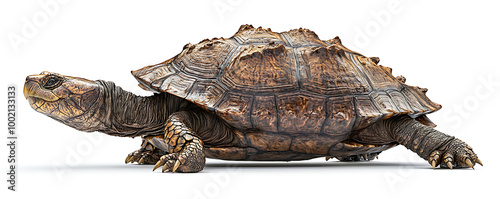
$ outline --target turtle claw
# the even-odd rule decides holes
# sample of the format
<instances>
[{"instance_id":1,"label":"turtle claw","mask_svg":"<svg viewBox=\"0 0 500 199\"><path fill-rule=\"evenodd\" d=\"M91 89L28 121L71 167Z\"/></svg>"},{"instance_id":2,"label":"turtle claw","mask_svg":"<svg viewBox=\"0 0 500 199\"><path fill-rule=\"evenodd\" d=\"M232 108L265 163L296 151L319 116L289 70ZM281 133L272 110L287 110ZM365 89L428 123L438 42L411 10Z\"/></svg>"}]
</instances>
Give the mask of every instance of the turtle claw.
<instances>
[{"instance_id":1,"label":"turtle claw","mask_svg":"<svg viewBox=\"0 0 500 199\"><path fill-rule=\"evenodd\" d=\"M128 155L125 160L125 164L137 162L139 164L149 163L150 165L150 161L146 161L149 159L151 159L151 155L150 151L147 151L139 149L129 154Z\"/></svg>"},{"instance_id":2,"label":"turtle claw","mask_svg":"<svg viewBox=\"0 0 500 199\"><path fill-rule=\"evenodd\" d=\"M163 155L158 161L153 169L153 171L162 166L162 173L167 171L171 171L172 173L177 172L198 172L202 170L205 164L205 154L203 150L202 146L198 140L196 140L186 145L182 151L182 152Z\"/></svg>"},{"instance_id":3,"label":"turtle claw","mask_svg":"<svg viewBox=\"0 0 500 199\"><path fill-rule=\"evenodd\" d=\"M144 163L146 158L144 157L146 156L142 156L138 162L136 163L141 164L143 164Z\"/></svg>"},{"instance_id":4,"label":"turtle claw","mask_svg":"<svg viewBox=\"0 0 500 199\"><path fill-rule=\"evenodd\" d=\"M181 161L177 160L174 165L172 170L172 174L173 173L177 170L180 165L180 162Z\"/></svg>"},{"instance_id":5,"label":"turtle claw","mask_svg":"<svg viewBox=\"0 0 500 199\"><path fill-rule=\"evenodd\" d=\"M160 149L149 150L142 148L140 149L135 151L129 154L128 155L125 160L125 164L137 162L139 164L154 164L160 157L160 156L164 154L165 153L159 150Z\"/></svg>"},{"instance_id":6,"label":"turtle claw","mask_svg":"<svg viewBox=\"0 0 500 199\"><path fill-rule=\"evenodd\" d=\"M431 154L428 161L429 161L429 162L432 166L433 169L435 169L437 163L439 162L440 158L440 153L439 151L435 151L432 153Z\"/></svg>"},{"instance_id":7,"label":"turtle claw","mask_svg":"<svg viewBox=\"0 0 500 199\"><path fill-rule=\"evenodd\" d=\"M153 171L154 171L160 167L162 167L162 173L168 170L173 171L174 173L173 166L176 160L177 162L178 160L179 154L177 153L171 153L173 154L168 154L161 157L160 159L155 165L153 169Z\"/></svg>"},{"instance_id":8,"label":"turtle claw","mask_svg":"<svg viewBox=\"0 0 500 199\"><path fill-rule=\"evenodd\" d=\"M453 166L451 162L447 162L447 165L452 171L453 167Z\"/></svg>"},{"instance_id":9,"label":"turtle claw","mask_svg":"<svg viewBox=\"0 0 500 199\"><path fill-rule=\"evenodd\" d=\"M478 157L476 160L476 162L482 166L483 166L483 164L479 159Z\"/></svg>"},{"instance_id":10,"label":"turtle claw","mask_svg":"<svg viewBox=\"0 0 500 199\"><path fill-rule=\"evenodd\" d=\"M455 139L442 148L432 152L428 158L428 161L431 165L434 170L437 164L442 168L447 168L451 169L456 168L470 168L474 169L475 162L481 165L483 165L477 156L473 151L472 148L465 143L458 139Z\"/></svg>"},{"instance_id":11,"label":"turtle claw","mask_svg":"<svg viewBox=\"0 0 500 199\"><path fill-rule=\"evenodd\" d=\"M168 164L164 164L164 166L162 168L162 173L163 173L168 170ZM174 173L174 172L173 171L173 173Z\"/></svg>"},{"instance_id":12,"label":"turtle claw","mask_svg":"<svg viewBox=\"0 0 500 199\"><path fill-rule=\"evenodd\" d=\"M125 164L127 164L131 162L132 162L133 156L131 156L130 154L126 157L125 162Z\"/></svg>"},{"instance_id":13,"label":"turtle claw","mask_svg":"<svg viewBox=\"0 0 500 199\"><path fill-rule=\"evenodd\" d=\"M172 160L167 161L163 166L162 169L162 173L164 173L166 171L171 170ZM174 173L174 172L175 171L171 172Z\"/></svg>"},{"instance_id":14,"label":"turtle claw","mask_svg":"<svg viewBox=\"0 0 500 199\"><path fill-rule=\"evenodd\" d=\"M125 164L132 163L133 163L139 160L140 156L139 157L139 153L142 153L138 151L140 150L137 150L133 152L129 154L128 154L125 160Z\"/></svg>"},{"instance_id":15,"label":"turtle claw","mask_svg":"<svg viewBox=\"0 0 500 199\"><path fill-rule=\"evenodd\" d=\"M157 168L158 168L163 165L161 162L162 161L158 161L155 165L153 169L154 172Z\"/></svg>"},{"instance_id":16,"label":"turtle claw","mask_svg":"<svg viewBox=\"0 0 500 199\"><path fill-rule=\"evenodd\" d=\"M470 160L471 159L466 159L466 163L470 168L474 169L474 166Z\"/></svg>"}]
</instances>

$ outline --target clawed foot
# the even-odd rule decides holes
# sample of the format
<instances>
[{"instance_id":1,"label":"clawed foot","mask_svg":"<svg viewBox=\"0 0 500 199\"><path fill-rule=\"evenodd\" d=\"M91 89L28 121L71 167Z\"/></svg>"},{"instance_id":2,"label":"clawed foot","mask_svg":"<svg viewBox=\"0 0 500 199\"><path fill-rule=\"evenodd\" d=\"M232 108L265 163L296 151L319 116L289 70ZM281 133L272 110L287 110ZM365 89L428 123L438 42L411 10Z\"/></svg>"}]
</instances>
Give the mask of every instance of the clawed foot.
<instances>
[{"instance_id":1,"label":"clawed foot","mask_svg":"<svg viewBox=\"0 0 500 199\"><path fill-rule=\"evenodd\" d=\"M125 164L137 162L139 164L152 164L156 163L165 152L160 151L162 150L157 149L151 145L151 144L146 141L143 141L143 144L142 144L140 149L133 152L129 154L128 155L125 160Z\"/></svg>"},{"instance_id":2,"label":"clawed foot","mask_svg":"<svg viewBox=\"0 0 500 199\"><path fill-rule=\"evenodd\" d=\"M436 150L431 153L428 159L429 164L431 164L434 170L438 164L442 169L447 167L451 169L456 168L474 168L475 162L483 166L482 162L479 159L477 155L473 152L472 148L462 141L458 139L455 139L449 143L444 147L440 150Z\"/></svg>"},{"instance_id":3,"label":"clawed foot","mask_svg":"<svg viewBox=\"0 0 500 199\"><path fill-rule=\"evenodd\" d=\"M156 164L153 169L153 171L162 166L162 172L170 171L174 173L176 171L185 173L190 172L197 172L201 171L204 167L205 163L205 155L203 151L203 147L200 139L195 138L183 148L182 152L178 153L173 153L162 156Z\"/></svg>"},{"instance_id":4,"label":"clawed foot","mask_svg":"<svg viewBox=\"0 0 500 199\"><path fill-rule=\"evenodd\" d=\"M378 155L381 153L379 152L375 153L369 153L358 155L345 156L341 156L335 157L337 159L342 162L346 162L361 161L370 161L376 158L378 159ZM326 161L334 157L327 157L329 156L325 157Z\"/></svg>"}]
</instances>

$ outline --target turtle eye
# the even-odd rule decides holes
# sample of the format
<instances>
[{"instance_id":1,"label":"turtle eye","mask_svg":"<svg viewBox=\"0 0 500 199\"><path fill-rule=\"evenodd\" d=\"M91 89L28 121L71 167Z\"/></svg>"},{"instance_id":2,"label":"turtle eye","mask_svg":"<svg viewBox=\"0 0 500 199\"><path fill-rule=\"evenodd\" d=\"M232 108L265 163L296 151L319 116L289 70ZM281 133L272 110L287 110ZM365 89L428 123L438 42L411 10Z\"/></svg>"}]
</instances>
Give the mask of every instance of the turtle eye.
<instances>
[{"instance_id":1,"label":"turtle eye","mask_svg":"<svg viewBox=\"0 0 500 199\"><path fill-rule=\"evenodd\" d=\"M50 76L52 77L49 77L43 86L44 88L52 90L53 89L59 86L61 82L61 79L54 76Z\"/></svg>"}]
</instances>

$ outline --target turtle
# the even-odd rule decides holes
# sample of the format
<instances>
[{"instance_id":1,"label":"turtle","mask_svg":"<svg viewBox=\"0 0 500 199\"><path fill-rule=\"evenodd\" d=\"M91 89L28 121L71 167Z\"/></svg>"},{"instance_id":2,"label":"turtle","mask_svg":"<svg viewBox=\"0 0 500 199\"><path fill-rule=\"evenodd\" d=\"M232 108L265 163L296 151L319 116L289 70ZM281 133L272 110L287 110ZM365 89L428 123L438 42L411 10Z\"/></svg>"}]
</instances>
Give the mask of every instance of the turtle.
<instances>
[{"instance_id":1,"label":"turtle","mask_svg":"<svg viewBox=\"0 0 500 199\"><path fill-rule=\"evenodd\" d=\"M329 40L322 40L311 30L302 28L281 32L274 32L268 28L255 28L251 25L242 25L232 37L207 39L195 44L186 44L178 55L163 62L131 71L141 88L154 93L149 96L139 96L124 90L110 81L98 80L94 81L45 71L40 74L27 76L24 87L24 95L33 109L75 129L86 132L98 131L112 136L129 137L141 137L142 143L139 149L127 155L125 163L132 163L154 165L153 171L162 166L162 172L198 172L204 169L206 158L249 161L293 161L324 157L327 161L333 157L341 161L368 161L378 157L381 152L401 144L426 160L434 168L473 168L476 163L483 165L471 147L459 139L434 129L435 125L427 116L443 107L426 97L427 89L406 84L403 76L393 76L391 68L379 65L379 57L367 57L344 46L338 36Z\"/></svg>"}]
</instances>

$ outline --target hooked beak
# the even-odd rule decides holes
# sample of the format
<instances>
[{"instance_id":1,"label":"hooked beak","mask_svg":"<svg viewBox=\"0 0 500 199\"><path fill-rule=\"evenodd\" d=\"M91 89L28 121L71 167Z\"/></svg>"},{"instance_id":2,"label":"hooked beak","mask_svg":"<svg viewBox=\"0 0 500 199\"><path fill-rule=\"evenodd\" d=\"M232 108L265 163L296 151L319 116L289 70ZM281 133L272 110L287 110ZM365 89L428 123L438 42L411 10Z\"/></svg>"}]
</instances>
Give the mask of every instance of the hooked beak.
<instances>
[{"instance_id":1,"label":"hooked beak","mask_svg":"<svg viewBox=\"0 0 500 199\"><path fill-rule=\"evenodd\" d=\"M25 83L24 87L23 92L25 99L29 99L27 98L33 96L33 90L29 89L29 86Z\"/></svg>"},{"instance_id":2,"label":"hooked beak","mask_svg":"<svg viewBox=\"0 0 500 199\"><path fill-rule=\"evenodd\" d=\"M25 84L23 92L25 99L28 99L29 95L30 96L29 92L29 88L28 90Z\"/></svg>"},{"instance_id":3,"label":"hooked beak","mask_svg":"<svg viewBox=\"0 0 500 199\"><path fill-rule=\"evenodd\" d=\"M31 75L27 77L25 83L23 91L24 96L27 100L30 97L34 97L42 99L46 101L56 101L60 98L53 93L49 90L40 88L40 82L43 77L44 77L44 73L39 75Z\"/></svg>"}]
</instances>

